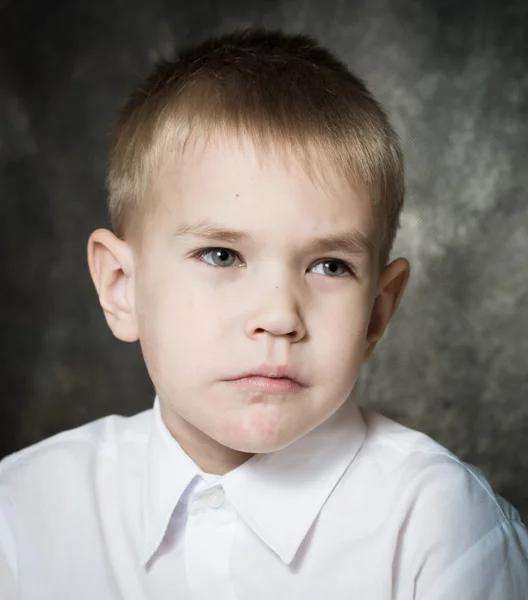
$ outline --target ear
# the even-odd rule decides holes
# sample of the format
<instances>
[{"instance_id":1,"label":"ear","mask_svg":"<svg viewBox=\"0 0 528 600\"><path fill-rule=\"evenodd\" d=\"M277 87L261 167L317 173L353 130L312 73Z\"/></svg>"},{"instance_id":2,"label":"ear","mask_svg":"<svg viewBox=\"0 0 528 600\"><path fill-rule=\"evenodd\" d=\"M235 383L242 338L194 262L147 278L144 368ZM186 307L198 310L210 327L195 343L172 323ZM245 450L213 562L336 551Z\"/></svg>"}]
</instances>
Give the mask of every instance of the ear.
<instances>
[{"instance_id":1,"label":"ear","mask_svg":"<svg viewBox=\"0 0 528 600\"><path fill-rule=\"evenodd\" d=\"M399 258L385 268L379 278L378 289L371 314L366 340L363 364L368 361L374 348L383 335L387 325L395 312L400 302L408 282L410 275L410 264L405 258Z\"/></svg>"},{"instance_id":2,"label":"ear","mask_svg":"<svg viewBox=\"0 0 528 600\"><path fill-rule=\"evenodd\" d=\"M98 229L91 234L88 243L88 262L91 275L107 322L114 335L122 341L133 342L139 338L135 311L134 292L134 256L130 245L115 236L111 231L104 229Z\"/></svg>"}]
</instances>

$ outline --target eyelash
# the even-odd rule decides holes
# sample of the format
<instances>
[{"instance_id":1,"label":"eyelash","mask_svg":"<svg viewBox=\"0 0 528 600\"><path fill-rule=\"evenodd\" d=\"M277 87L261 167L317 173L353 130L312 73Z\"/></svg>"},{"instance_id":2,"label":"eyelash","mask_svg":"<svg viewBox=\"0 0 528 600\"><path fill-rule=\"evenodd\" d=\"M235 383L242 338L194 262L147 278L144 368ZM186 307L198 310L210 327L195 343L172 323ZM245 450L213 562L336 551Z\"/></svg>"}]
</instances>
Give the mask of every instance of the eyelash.
<instances>
[{"instance_id":1,"label":"eyelash","mask_svg":"<svg viewBox=\"0 0 528 600\"><path fill-rule=\"evenodd\" d=\"M239 253L229 248L221 247L207 247L198 250L191 255L191 257L213 268L222 269L232 268L235 265L226 266L222 267L217 265L213 265L203 260L204 256L213 251L226 251L234 254L240 261L241 259ZM330 263L337 263L341 265L345 268L347 276L355 277L355 273L352 267L347 263L341 259L329 258L325 258L320 260L314 265L320 264L325 262ZM342 278L346 275L336 275L335 278Z\"/></svg>"}]
</instances>

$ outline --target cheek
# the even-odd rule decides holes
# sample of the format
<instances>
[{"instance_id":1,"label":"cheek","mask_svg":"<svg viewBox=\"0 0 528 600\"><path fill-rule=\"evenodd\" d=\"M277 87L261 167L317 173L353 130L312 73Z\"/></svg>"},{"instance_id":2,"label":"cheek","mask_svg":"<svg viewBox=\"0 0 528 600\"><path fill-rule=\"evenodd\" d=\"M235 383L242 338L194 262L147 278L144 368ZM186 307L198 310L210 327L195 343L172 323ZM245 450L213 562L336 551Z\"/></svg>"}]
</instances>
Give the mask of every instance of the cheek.
<instances>
[{"instance_id":1,"label":"cheek","mask_svg":"<svg viewBox=\"0 0 528 600\"><path fill-rule=\"evenodd\" d=\"M152 365L149 371L156 369L166 374L174 374L178 371L183 374L192 374L203 361L205 356L213 357L225 351L225 347L220 344L222 336L220 327L226 328L224 314L214 302L210 295L205 295L196 290L181 290L186 287L182 281L177 285L166 285L146 299L142 307L140 330L140 339L147 366Z\"/></svg>"},{"instance_id":2,"label":"cheek","mask_svg":"<svg viewBox=\"0 0 528 600\"><path fill-rule=\"evenodd\" d=\"M330 396L342 397L350 392L357 378L364 354L365 339L363 323L358 320L353 322L349 319L348 323L344 322L338 323L328 323L322 328L318 337L314 336L313 342L315 357L314 374L318 374L319 382L324 385Z\"/></svg>"},{"instance_id":3,"label":"cheek","mask_svg":"<svg viewBox=\"0 0 528 600\"><path fill-rule=\"evenodd\" d=\"M317 348L322 359L326 359L330 363L335 361L337 365L341 361L350 361L356 353L361 351L365 337L365 328L363 320L359 318L354 320L350 318L336 319L328 323L328 320L319 327L319 334L317 337Z\"/></svg>"}]
</instances>

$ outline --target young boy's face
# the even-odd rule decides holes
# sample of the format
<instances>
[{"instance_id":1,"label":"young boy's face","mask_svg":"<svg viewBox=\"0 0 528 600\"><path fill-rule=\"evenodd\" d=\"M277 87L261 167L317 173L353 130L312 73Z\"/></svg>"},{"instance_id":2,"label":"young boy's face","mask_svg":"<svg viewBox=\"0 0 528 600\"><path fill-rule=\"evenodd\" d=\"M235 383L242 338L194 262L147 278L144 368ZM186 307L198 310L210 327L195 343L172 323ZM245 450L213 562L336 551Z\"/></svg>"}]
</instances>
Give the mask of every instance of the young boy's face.
<instances>
[{"instance_id":1,"label":"young boy's face","mask_svg":"<svg viewBox=\"0 0 528 600\"><path fill-rule=\"evenodd\" d=\"M269 155L260 160L249 142L243 146L226 138L214 137L206 144L198 143L180 160L167 165L159 176L153 193L157 209L145 229L142 247L128 256L121 288L129 311L108 323L121 339L139 337L148 370L159 396L162 415L170 431L186 451L205 471L223 472L243 461L248 455L273 451L285 447L327 419L350 395L360 369L396 307L407 279L408 265L404 258L394 262L384 282L392 281L384 307L372 311L381 288L375 251L371 255L358 243L359 238L375 239L369 200L327 172L330 186L309 175L295 159ZM127 321L128 333L120 336L119 319Z\"/></svg>"}]
</instances>

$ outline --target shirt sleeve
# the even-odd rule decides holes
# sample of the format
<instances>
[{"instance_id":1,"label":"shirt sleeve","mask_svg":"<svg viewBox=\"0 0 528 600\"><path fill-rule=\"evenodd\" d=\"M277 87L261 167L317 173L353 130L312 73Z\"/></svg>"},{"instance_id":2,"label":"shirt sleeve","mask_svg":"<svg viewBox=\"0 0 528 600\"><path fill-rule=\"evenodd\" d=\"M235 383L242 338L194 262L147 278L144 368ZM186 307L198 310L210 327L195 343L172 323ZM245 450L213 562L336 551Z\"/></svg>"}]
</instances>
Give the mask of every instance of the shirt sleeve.
<instances>
[{"instance_id":1,"label":"shirt sleeve","mask_svg":"<svg viewBox=\"0 0 528 600\"><path fill-rule=\"evenodd\" d=\"M422 481L413 510L412 541L412 572L414 576L414 589L413 600L528 600L528 532L515 509L501 497L496 495L480 471L474 467L453 460L447 462L441 461L430 469L426 479Z\"/></svg>"},{"instance_id":2,"label":"shirt sleeve","mask_svg":"<svg viewBox=\"0 0 528 600\"><path fill-rule=\"evenodd\" d=\"M14 574L1 548L0 549L0 597L4 600L17 600L18 597L16 589L17 587Z\"/></svg>"},{"instance_id":3,"label":"shirt sleeve","mask_svg":"<svg viewBox=\"0 0 528 600\"><path fill-rule=\"evenodd\" d=\"M2 510L2 502L0 502L0 598L3 600L17 600L19 597L17 589L18 587L15 574L16 562L16 555L14 539L6 518Z\"/></svg>"},{"instance_id":4,"label":"shirt sleeve","mask_svg":"<svg viewBox=\"0 0 528 600\"><path fill-rule=\"evenodd\" d=\"M523 523L506 521L492 530L454 562L435 582L429 591L415 600L451 600L456 597L466 600L526 600L528 596L528 535Z\"/></svg>"}]
</instances>

